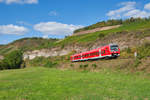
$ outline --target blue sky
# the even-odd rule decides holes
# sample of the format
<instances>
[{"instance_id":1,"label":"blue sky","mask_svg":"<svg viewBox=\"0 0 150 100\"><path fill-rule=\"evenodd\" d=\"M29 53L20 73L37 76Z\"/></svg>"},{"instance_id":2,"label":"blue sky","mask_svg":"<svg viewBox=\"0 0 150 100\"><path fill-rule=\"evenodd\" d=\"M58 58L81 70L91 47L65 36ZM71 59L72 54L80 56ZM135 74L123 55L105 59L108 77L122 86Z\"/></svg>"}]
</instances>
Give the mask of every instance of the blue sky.
<instances>
[{"instance_id":1,"label":"blue sky","mask_svg":"<svg viewBox=\"0 0 150 100\"><path fill-rule=\"evenodd\" d=\"M103 20L124 18L123 19L131 17L146 17L150 16L150 0L0 0L0 44L6 44L18 39L26 37L33 37L54 38L62 38L67 35L71 35L74 30L85 26L90 25Z\"/></svg>"}]
</instances>

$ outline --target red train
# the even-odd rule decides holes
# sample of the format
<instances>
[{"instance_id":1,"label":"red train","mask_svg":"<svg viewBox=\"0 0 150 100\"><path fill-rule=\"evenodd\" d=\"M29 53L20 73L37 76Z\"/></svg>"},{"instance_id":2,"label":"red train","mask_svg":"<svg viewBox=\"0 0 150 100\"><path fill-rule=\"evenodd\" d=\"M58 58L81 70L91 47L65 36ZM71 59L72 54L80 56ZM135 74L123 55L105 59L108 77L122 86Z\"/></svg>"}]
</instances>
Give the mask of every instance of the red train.
<instances>
[{"instance_id":1,"label":"red train","mask_svg":"<svg viewBox=\"0 0 150 100\"><path fill-rule=\"evenodd\" d=\"M118 46L119 45L113 44L109 44L111 45L107 45L93 50L85 52L78 54L72 55L70 58L70 60L74 62L75 61L80 61L90 60L94 59L92 60L103 58L115 58L119 56L120 56L120 50Z\"/></svg>"}]
</instances>

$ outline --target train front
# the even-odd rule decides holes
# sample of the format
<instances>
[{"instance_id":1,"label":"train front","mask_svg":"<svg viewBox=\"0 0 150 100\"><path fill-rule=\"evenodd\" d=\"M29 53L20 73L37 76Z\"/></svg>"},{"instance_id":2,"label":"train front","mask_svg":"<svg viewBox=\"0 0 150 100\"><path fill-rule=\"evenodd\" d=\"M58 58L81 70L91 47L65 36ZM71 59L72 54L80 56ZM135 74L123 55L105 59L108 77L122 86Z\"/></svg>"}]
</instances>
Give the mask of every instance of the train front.
<instances>
[{"instance_id":1,"label":"train front","mask_svg":"<svg viewBox=\"0 0 150 100\"><path fill-rule=\"evenodd\" d=\"M110 47L111 56L114 58L116 58L116 57L120 56L120 51L119 46L115 44L111 44Z\"/></svg>"}]
</instances>

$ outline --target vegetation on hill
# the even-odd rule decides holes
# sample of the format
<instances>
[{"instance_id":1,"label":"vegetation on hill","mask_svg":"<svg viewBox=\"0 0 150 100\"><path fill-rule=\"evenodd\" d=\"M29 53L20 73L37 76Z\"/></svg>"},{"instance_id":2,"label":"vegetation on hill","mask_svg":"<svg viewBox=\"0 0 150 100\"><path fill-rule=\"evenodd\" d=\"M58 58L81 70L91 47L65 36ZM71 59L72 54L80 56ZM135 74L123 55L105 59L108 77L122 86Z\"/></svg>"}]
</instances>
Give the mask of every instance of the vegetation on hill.
<instances>
[{"instance_id":1,"label":"vegetation on hill","mask_svg":"<svg viewBox=\"0 0 150 100\"><path fill-rule=\"evenodd\" d=\"M139 18L135 18L131 17L130 19L125 19L127 20L118 19L120 20L116 19L117 20L113 19L109 20L100 22L97 23L83 28L75 30L74 33L80 32L93 29L103 27L116 25L127 24L135 22L138 22L142 20L150 20L150 18L145 18L143 19Z\"/></svg>"},{"instance_id":2,"label":"vegetation on hill","mask_svg":"<svg viewBox=\"0 0 150 100\"><path fill-rule=\"evenodd\" d=\"M122 34L131 33L129 32L135 33L132 35L136 35L139 36L135 38L142 38L148 36L150 36L149 32L150 26L149 28L150 24L150 18L148 19L131 19L133 18L125 20L126 21L121 27L109 30L101 31L96 32L82 35L76 36L69 36L62 40L62 41L54 43L56 44L54 45L60 46L71 45L76 44L83 45L81 44L85 45L91 43L96 43L96 41L104 39L105 37L109 37L111 35ZM141 34L138 33L140 32ZM133 21L130 21L131 20Z\"/></svg>"},{"instance_id":3,"label":"vegetation on hill","mask_svg":"<svg viewBox=\"0 0 150 100\"><path fill-rule=\"evenodd\" d=\"M46 48L51 48L53 45L58 39L47 39L34 37L32 38L25 38L17 40L7 45L3 45L5 46L0 47L0 55L3 55L8 53L14 50L21 49L23 52L26 51L34 50Z\"/></svg>"},{"instance_id":4,"label":"vegetation on hill","mask_svg":"<svg viewBox=\"0 0 150 100\"><path fill-rule=\"evenodd\" d=\"M3 55L8 53L14 50L21 49L23 51L37 50L45 48L49 48L58 47L63 48L68 45L72 45L77 44L84 46L88 45L89 44L94 44L96 41L101 40L106 37L109 37L110 35L130 33L130 32L135 33L138 37L135 38L142 38L148 36L149 36L149 30L150 22L150 18L143 18L145 19L137 18L129 18L131 19L121 20L110 20L106 23L123 23L121 27L113 29L102 31L95 32L93 33L85 34L77 36L69 36L65 38L62 40L55 39L51 39L35 38L37 37L31 38L25 38L17 40L7 45L0 46L0 55ZM138 34L139 32L143 34ZM95 26L91 26L91 27L95 27ZM101 27L99 26L97 26L97 27Z\"/></svg>"}]
</instances>

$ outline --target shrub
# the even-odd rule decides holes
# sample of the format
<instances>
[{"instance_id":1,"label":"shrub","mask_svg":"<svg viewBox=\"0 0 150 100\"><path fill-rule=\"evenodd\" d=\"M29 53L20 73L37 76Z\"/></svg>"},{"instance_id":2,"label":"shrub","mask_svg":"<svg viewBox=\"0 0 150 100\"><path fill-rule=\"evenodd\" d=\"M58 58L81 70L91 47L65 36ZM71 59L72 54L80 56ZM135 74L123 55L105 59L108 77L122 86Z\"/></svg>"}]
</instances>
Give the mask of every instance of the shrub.
<instances>
[{"instance_id":1,"label":"shrub","mask_svg":"<svg viewBox=\"0 0 150 100\"><path fill-rule=\"evenodd\" d=\"M137 58L134 63L134 67L138 67L141 62L140 59Z\"/></svg>"},{"instance_id":2,"label":"shrub","mask_svg":"<svg viewBox=\"0 0 150 100\"><path fill-rule=\"evenodd\" d=\"M44 67L51 68L57 65L58 63L54 60L53 60L50 58L38 57L34 59L29 61L30 66L40 66Z\"/></svg>"},{"instance_id":3,"label":"shrub","mask_svg":"<svg viewBox=\"0 0 150 100\"><path fill-rule=\"evenodd\" d=\"M5 70L6 69L16 69L20 68L23 61L22 56L23 55L21 51L20 50L17 50L13 51L5 56L4 60L1 62L4 64L2 64Z\"/></svg>"},{"instance_id":4,"label":"shrub","mask_svg":"<svg viewBox=\"0 0 150 100\"><path fill-rule=\"evenodd\" d=\"M83 68L83 65L81 63L80 68Z\"/></svg>"},{"instance_id":5,"label":"shrub","mask_svg":"<svg viewBox=\"0 0 150 100\"><path fill-rule=\"evenodd\" d=\"M126 50L127 50L127 53L131 53L131 48L128 47Z\"/></svg>"},{"instance_id":6,"label":"shrub","mask_svg":"<svg viewBox=\"0 0 150 100\"><path fill-rule=\"evenodd\" d=\"M88 64L86 64L85 63L84 68L87 68L88 66Z\"/></svg>"},{"instance_id":7,"label":"shrub","mask_svg":"<svg viewBox=\"0 0 150 100\"><path fill-rule=\"evenodd\" d=\"M141 59L145 57L149 57L150 55L150 43L149 42L145 42L142 46L138 48L138 58Z\"/></svg>"},{"instance_id":8,"label":"shrub","mask_svg":"<svg viewBox=\"0 0 150 100\"><path fill-rule=\"evenodd\" d=\"M0 63L0 70L8 69L8 64L6 63L2 60Z\"/></svg>"},{"instance_id":9,"label":"shrub","mask_svg":"<svg viewBox=\"0 0 150 100\"><path fill-rule=\"evenodd\" d=\"M5 69L3 67L2 61L0 61L0 70L1 70Z\"/></svg>"},{"instance_id":10,"label":"shrub","mask_svg":"<svg viewBox=\"0 0 150 100\"><path fill-rule=\"evenodd\" d=\"M99 38L102 38L106 35L104 33L100 33L99 36Z\"/></svg>"},{"instance_id":11,"label":"shrub","mask_svg":"<svg viewBox=\"0 0 150 100\"><path fill-rule=\"evenodd\" d=\"M72 64L69 65L72 67L74 67L74 65Z\"/></svg>"},{"instance_id":12,"label":"shrub","mask_svg":"<svg viewBox=\"0 0 150 100\"><path fill-rule=\"evenodd\" d=\"M98 66L96 64L92 64L92 67L96 68Z\"/></svg>"},{"instance_id":13,"label":"shrub","mask_svg":"<svg viewBox=\"0 0 150 100\"><path fill-rule=\"evenodd\" d=\"M55 65L55 64L50 61L47 60L44 65L44 67L51 68Z\"/></svg>"}]
</instances>

